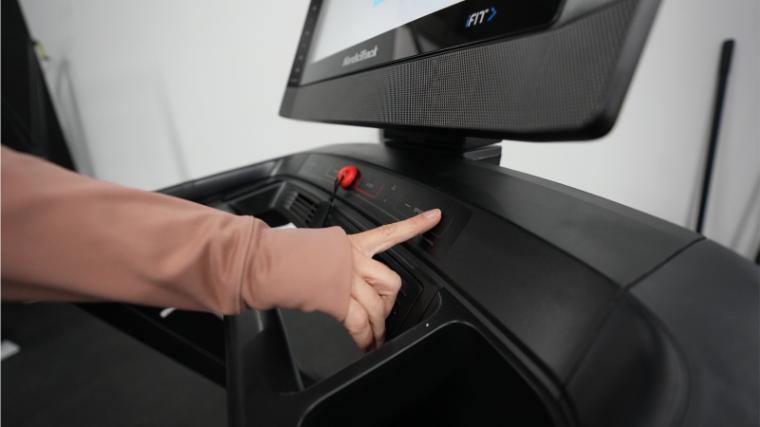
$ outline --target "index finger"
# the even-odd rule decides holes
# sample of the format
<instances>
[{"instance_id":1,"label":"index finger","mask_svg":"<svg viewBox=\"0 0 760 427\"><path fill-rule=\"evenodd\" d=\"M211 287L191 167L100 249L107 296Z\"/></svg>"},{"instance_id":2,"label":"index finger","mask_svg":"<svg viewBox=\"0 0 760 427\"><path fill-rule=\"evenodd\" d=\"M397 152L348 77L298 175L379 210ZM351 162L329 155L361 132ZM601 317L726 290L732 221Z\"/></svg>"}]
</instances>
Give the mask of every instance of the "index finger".
<instances>
[{"instance_id":1,"label":"index finger","mask_svg":"<svg viewBox=\"0 0 760 427\"><path fill-rule=\"evenodd\" d=\"M356 236L360 239L362 248L369 255L373 255L377 253L382 252L398 244L406 241L431 229L437 225L441 219L441 211L438 209L432 209L416 216L397 222L388 224L363 232Z\"/></svg>"}]
</instances>

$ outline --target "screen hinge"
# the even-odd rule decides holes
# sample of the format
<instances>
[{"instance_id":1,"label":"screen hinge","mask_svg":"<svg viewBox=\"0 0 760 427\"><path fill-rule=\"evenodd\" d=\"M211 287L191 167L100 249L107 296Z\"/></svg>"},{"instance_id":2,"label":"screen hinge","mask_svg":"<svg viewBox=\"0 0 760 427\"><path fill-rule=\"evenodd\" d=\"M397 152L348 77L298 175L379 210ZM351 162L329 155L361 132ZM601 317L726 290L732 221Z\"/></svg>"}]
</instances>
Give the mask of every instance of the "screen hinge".
<instances>
[{"instance_id":1,"label":"screen hinge","mask_svg":"<svg viewBox=\"0 0 760 427\"><path fill-rule=\"evenodd\" d=\"M388 129L382 129L381 134L381 139L383 143L394 148L403 150L428 151L438 154L446 154L463 158L468 160L485 162L498 165L501 157L501 146L495 145L501 140L495 139L448 134L444 134L410 131L403 131Z\"/></svg>"}]
</instances>

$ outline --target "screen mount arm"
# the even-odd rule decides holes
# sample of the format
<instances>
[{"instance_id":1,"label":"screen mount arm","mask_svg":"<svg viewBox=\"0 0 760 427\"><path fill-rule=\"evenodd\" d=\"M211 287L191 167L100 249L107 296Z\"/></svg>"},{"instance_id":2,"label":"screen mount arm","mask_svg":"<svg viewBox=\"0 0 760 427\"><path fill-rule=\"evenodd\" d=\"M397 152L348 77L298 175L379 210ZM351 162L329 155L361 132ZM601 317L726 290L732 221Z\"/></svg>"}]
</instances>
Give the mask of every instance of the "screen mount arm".
<instances>
[{"instance_id":1,"label":"screen mount arm","mask_svg":"<svg viewBox=\"0 0 760 427\"><path fill-rule=\"evenodd\" d=\"M400 150L426 151L438 154L445 154L460 157L468 160L481 161L498 165L501 157L501 146L495 145L501 140L452 134L435 133L389 129L381 129L381 139L384 144Z\"/></svg>"}]
</instances>

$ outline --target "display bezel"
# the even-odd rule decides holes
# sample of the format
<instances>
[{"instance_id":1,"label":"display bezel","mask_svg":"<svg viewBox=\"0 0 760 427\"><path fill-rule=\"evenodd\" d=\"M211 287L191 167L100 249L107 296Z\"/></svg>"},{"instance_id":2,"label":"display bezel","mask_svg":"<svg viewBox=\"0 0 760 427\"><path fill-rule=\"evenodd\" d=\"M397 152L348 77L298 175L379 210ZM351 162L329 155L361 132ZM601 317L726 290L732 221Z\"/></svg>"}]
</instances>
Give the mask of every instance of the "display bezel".
<instances>
[{"instance_id":1,"label":"display bezel","mask_svg":"<svg viewBox=\"0 0 760 427\"><path fill-rule=\"evenodd\" d=\"M445 51L549 27L556 19L562 0L532 0L528 2L481 0L466 0L444 8L365 40L361 40L348 47L315 61L311 59L314 40L319 34L319 26L324 0L312 1L304 27L298 53L288 82L289 86L300 86L359 72Z\"/></svg>"}]
</instances>

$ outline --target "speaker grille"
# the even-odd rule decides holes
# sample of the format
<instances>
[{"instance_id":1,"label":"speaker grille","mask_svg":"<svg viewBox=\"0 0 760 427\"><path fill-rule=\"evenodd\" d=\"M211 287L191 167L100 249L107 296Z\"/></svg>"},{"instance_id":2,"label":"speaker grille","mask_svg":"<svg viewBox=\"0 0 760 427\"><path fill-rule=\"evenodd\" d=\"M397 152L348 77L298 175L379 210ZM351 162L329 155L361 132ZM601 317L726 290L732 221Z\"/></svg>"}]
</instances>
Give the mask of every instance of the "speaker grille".
<instances>
[{"instance_id":1,"label":"speaker grille","mask_svg":"<svg viewBox=\"0 0 760 427\"><path fill-rule=\"evenodd\" d=\"M296 191L292 191L285 196L283 207L289 214L289 219L299 226L303 227L312 225L317 211L317 202L302 193Z\"/></svg>"}]
</instances>

